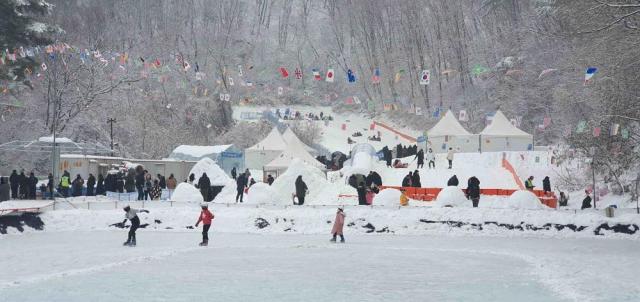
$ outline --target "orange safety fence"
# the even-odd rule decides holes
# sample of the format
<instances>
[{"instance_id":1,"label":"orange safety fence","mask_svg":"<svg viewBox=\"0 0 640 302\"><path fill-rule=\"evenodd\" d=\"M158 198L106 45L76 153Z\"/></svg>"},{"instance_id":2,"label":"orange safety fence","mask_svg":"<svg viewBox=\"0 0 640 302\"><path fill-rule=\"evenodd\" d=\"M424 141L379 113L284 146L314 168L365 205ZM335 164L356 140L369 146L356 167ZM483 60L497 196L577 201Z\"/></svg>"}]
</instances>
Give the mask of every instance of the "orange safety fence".
<instances>
[{"instance_id":1,"label":"orange safety fence","mask_svg":"<svg viewBox=\"0 0 640 302\"><path fill-rule=\"evenodd\" d=\"M512 176L514 179L514 180L520 189L524 190L525 188L522 182L515 171L515 170L508 160L507 160L505 156L503 155L502 163L502 167L508 171Z\"/></svg>"},{"instance_id":2,"label":"orange safety fence","mask_svg":"<svg viewBox=\"0 0 640 302\"><path fill-rule=\"evenodd\" d=\"M400 137L401 137L407 140L412 143L418 142L416 138L398 131L391 127L383 123L381 123L376 121L372 122L376 125L386 129L389 131L394 133Z\"/></svg>"},{"instance_id":3,"label":"orange safety fence","mask_svg":"<svg viewBox=\"0 0 640 302\"><path fill-rule=\"evenodd\" d=\"M429 202L435 200L442 188L421 188L411 187L389 186L380 186L380 190L390 188L400 190L404 192L406 196L412 199L417 200L425 201ZM542 203L549 207L553 208L557 208L557 198L553 192L550 192L546 194L541 190L533 190L532 192L539 198ZM509 196L517 190L509 189L481 189L480 191L481 195L494 196ZM466 188L461 190L466 193Z\"/></svg>"}]
</instances>

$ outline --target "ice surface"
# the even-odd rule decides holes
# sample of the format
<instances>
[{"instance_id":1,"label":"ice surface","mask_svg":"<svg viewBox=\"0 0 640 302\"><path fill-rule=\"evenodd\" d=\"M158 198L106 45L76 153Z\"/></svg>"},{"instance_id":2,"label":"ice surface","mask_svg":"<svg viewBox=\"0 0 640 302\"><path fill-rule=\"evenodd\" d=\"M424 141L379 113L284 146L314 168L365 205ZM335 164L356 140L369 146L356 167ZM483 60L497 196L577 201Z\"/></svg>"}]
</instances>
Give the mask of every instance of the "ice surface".
<instances>
[{"instance_id":1,"label":"ice surface","mask_svg":"<svg viewBox=\"0 0 640 302\"><path fill-rule=\"evenodd\" d=\"M0 247L0 295L4 301L140 301L199 301L203 298L222 301L636 301L640 288L636 280L637 267L640 261L635 252L640 248L640 242L618 240L513 238L426 236L354 235L346 233L347 244L330 244L327 235L267 235L218 233L214 221L209 248L196 247L200 239L200 229L178 232L138 231L138 248L121 247L127 230L111 231L44 232L3 238Z\"/></svg>"}]
</instances>

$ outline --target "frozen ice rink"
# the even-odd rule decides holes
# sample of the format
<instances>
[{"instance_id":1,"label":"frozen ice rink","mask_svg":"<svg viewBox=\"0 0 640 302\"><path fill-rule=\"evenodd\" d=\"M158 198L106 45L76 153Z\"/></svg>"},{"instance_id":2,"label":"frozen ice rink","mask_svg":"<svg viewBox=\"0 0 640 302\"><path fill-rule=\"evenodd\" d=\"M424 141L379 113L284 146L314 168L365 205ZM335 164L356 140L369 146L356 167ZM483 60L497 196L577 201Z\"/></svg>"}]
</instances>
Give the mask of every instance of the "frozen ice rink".
<instances>
[{"instance_id":1,"label":"frozen ice rink","mask_svg":"<svg viewBox=\"0 0 640 302\"><path fill-rule=\"evenodd\" d=\"M197 247L200 237L199 231L186 232L138 231L138 248L121 247L127 233L122 231L71 232L38 232L0 237L0 296L2 301L321 301L636 301L640 295L638 276L640 242L636 240L520 238L442 236L347 235L347 244L332 244L328 242L329 236L292 234L284 235L212 233L210 247Z\"/></svg>"}]
</instances>

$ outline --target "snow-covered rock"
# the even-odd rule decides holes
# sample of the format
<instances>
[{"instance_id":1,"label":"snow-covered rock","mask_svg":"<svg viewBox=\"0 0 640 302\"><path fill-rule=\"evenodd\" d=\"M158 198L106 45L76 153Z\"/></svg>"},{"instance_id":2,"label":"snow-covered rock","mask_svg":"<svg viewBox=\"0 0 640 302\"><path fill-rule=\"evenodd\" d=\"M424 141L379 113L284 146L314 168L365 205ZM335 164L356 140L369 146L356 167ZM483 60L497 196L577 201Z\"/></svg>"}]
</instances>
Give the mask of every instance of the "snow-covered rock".
<instances>
[{"instance_id":1,"label":"snow-covered rock","mask_svg":"<svg viewBox=\"0 0 640 302\"><path fill-rule=\"evenodd\" d=\"M195 175L195 179L194 183L198 183L199 180L203 173L206 173L208 178L209 178L212 186L225 186L232 180L212 159L208 158L203 158L196 163L190 171L189 175L193 173Z\"/></svg>"},{"instance_id":2,"label":"snow-covered rock","mask_svg":"<svg viewBox=\"0 0 640 302\"><path fill-rule=\"evenodd\" d=\"M439 193L433 205L442 207L446 206L461 207L468 207L472 206L471 201L467 200L465 195L461 189L455 186L449 186L442 189Z\"/></svg>"},{"instance_id":3,"label":"snow-covered rock","mask_svg":"<svg viewBox=\"0 0 640 302\"><path fill-rule=\"evenodd\" d=\"M401 192L396 189L389 188L380 191L373 199L372 203L373 205L394 206L400 206L400 200Z\"/></svg>"},{"instance_id":4,"label":"snow-covered rock","mask_svg":"<svg viewBox=\"0 0 640 302\"><path fill-rule=\"evenodd\" d=\"M508 200L508 204L509 208L520 209L549 209L548 207L542 204L537 196L531 192L526 190L520 190L515 192L510 196Z\"/></svg>"},{"instance_id":5,"label":"snow-covered rock","mask_svg":"<svg viewBox=\"0 0 640 302\"><path fill-rule=\"evenodd\" d=\"M176 188L171 198L172 201L187 202L191 202L200 203L204 201L203 197L199 190L192 185L188 183L180 183Z\"/></svg>"}]
</instances>

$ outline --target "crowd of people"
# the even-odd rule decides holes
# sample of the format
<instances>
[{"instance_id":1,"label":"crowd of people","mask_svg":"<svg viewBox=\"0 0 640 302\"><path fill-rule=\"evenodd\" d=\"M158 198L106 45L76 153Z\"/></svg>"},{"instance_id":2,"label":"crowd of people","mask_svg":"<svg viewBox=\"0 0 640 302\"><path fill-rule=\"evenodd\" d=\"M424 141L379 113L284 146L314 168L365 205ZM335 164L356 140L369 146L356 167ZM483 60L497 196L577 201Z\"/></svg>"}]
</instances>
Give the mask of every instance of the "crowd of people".
<instances>
[{"instance_id":1,"label":"crowd of people","mask_svg":"<svg viewBox=\"0 0 640 302\"><path fill-rule=\"evenodd\" d=\"M293 111L287 108L282 112L279 108L275 110L275 114L279 119L286 120L302 120L304 119L318 121L332 121L333 117L329 115L325 115L322 111L318 114L316 114L311 112L307 113L302 113L299 111Z\"/></svg>"}]
</instances>

